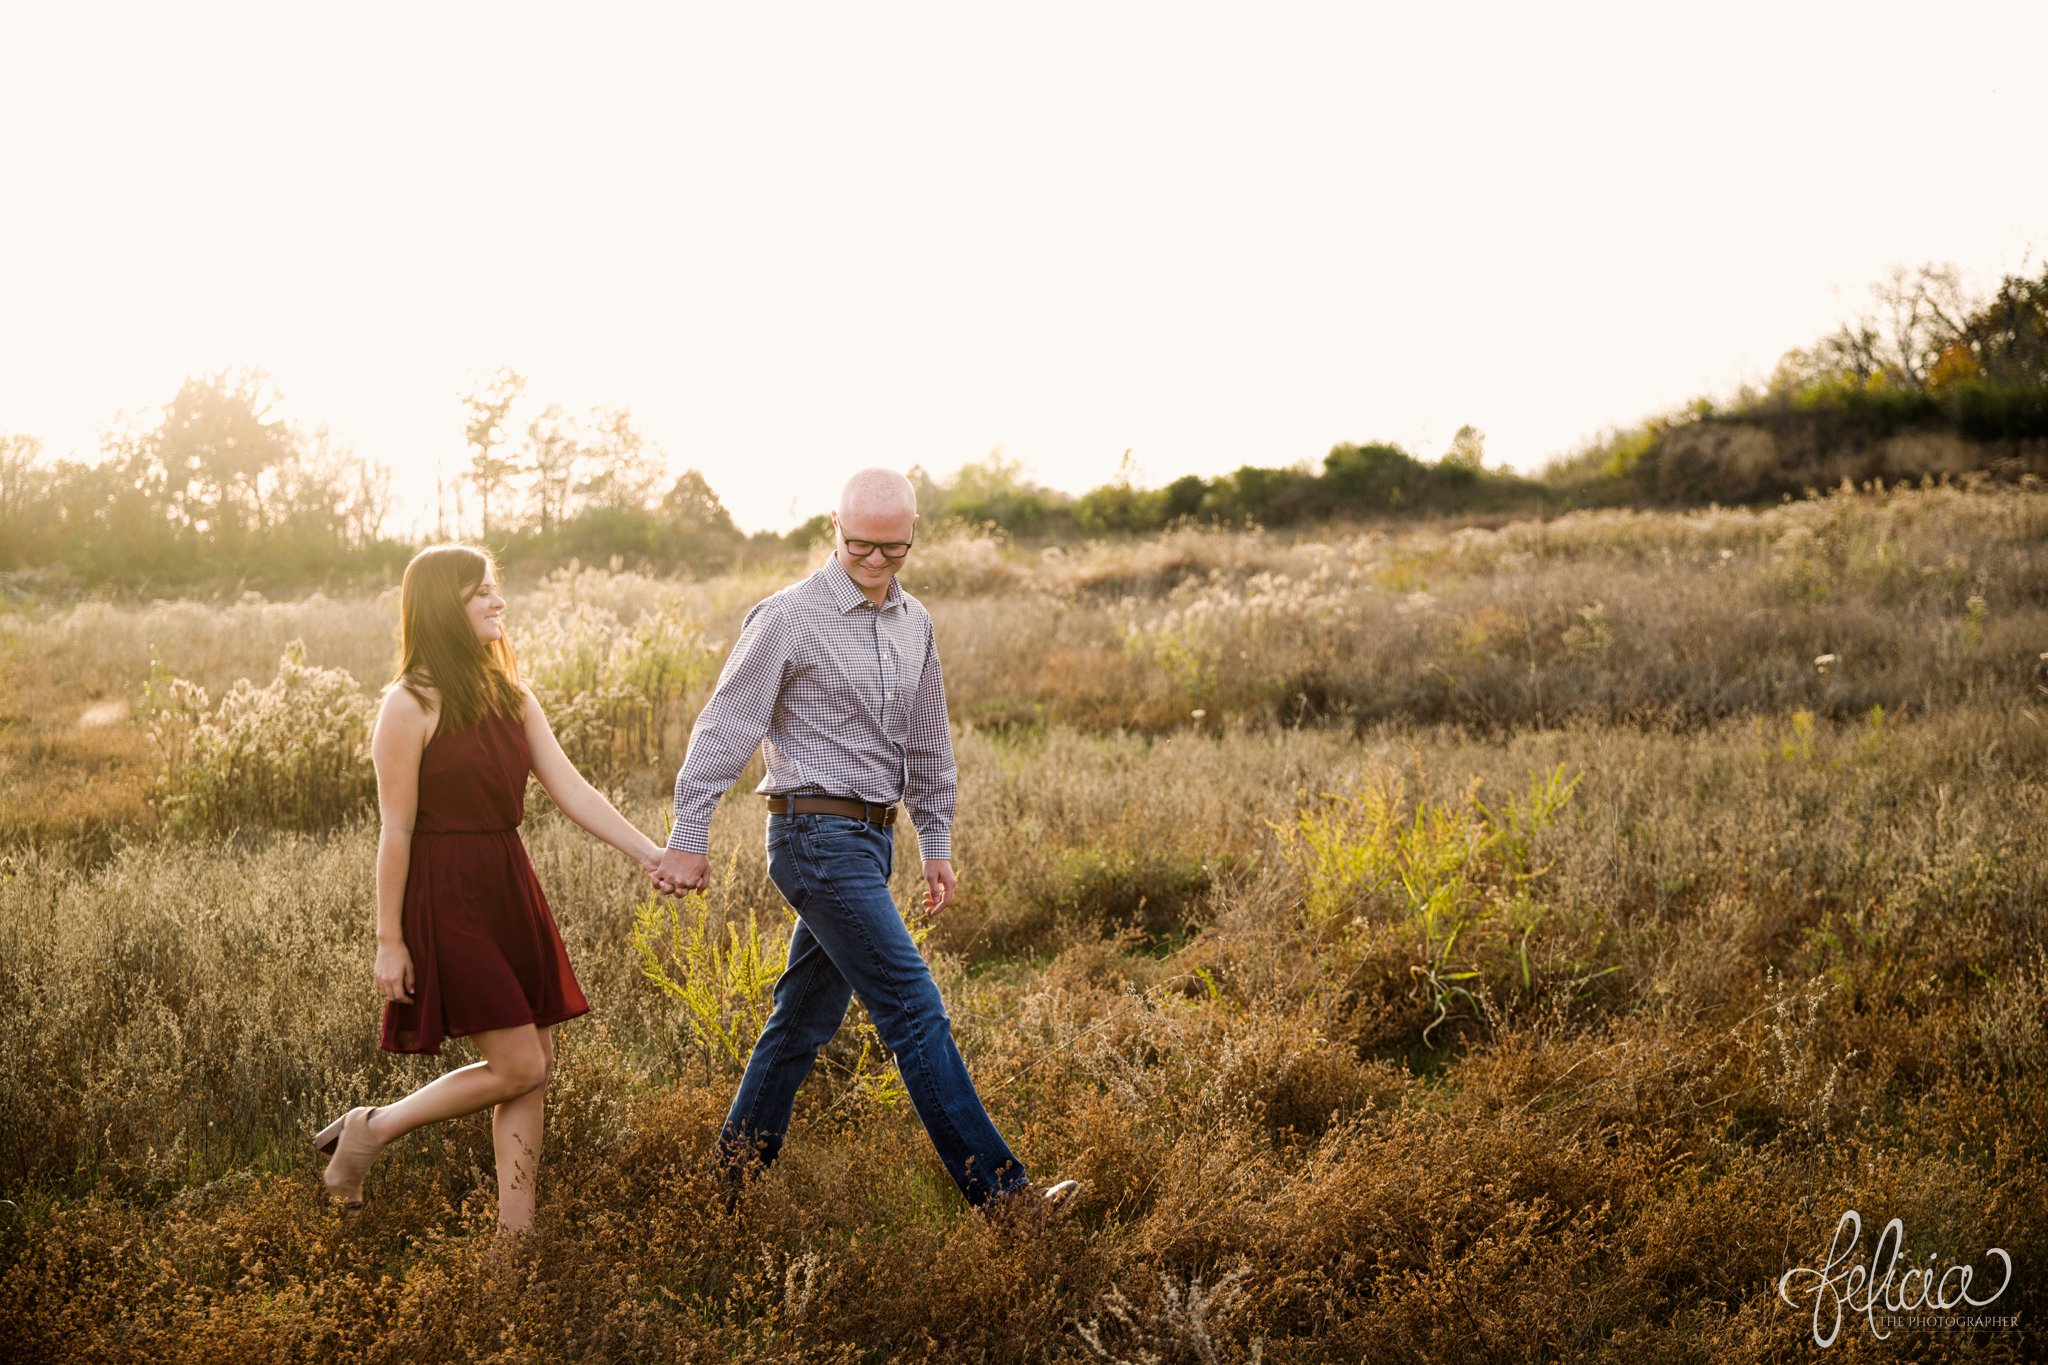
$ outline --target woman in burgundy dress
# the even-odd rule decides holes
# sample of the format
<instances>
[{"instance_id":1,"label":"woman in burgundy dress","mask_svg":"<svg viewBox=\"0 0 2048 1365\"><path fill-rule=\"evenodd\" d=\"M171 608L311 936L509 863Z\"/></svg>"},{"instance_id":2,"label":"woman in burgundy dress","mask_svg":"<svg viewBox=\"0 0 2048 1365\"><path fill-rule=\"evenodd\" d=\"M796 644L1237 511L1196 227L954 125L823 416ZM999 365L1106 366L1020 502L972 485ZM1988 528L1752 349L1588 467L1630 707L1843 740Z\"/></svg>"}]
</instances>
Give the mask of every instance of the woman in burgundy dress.
<instances>
[{"instance_id":1,"label":"woman in burgundy dress","mask_svg":"<svg viewBox=\"0 0 2048 1365\"><path fill-rule=\"evenodd\" d=\"M438 1053L445 1037L467 1037L482 1057L385 1106L353 1108L315 1135L316 1147L332 1154L323 1178L326 1189L352 1206L361 1205L363 1176L382 1147L415 1127L492 1108L501 1231L530 1228L554 1026L589 1009L517 832L530 771L566 816L650 870L661 851L582 777L564 754L532 693L519 681L502 620L505 603L489 553L466 546L438 546L421 551L406 569L401 594L401 654L397 677L385 693L372 740L382 824L376 864L376 983L386 1000L381 1045L386 1051Z\"/></svg>"}]
</instances>

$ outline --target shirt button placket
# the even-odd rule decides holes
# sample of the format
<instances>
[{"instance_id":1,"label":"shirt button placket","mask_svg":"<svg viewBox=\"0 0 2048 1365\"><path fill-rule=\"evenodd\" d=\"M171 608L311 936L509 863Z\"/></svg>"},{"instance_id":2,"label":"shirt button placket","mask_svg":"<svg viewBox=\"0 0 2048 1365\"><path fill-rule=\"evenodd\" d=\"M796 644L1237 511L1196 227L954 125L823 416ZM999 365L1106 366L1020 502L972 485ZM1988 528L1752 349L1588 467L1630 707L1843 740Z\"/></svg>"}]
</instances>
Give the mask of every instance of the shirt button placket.
<instances>
[{"instance_id":1,"label":"shirt button placket","mask_svg":"<svg viewBox=\"0 0 2048 1365\"><path fill-rule=\"evenodd\" d=\"M877 654L882 676L882 701L885 718L895 687L894 655L887 636L881 629L881 613L877 611Z\"/></svg>"}]
</instances>

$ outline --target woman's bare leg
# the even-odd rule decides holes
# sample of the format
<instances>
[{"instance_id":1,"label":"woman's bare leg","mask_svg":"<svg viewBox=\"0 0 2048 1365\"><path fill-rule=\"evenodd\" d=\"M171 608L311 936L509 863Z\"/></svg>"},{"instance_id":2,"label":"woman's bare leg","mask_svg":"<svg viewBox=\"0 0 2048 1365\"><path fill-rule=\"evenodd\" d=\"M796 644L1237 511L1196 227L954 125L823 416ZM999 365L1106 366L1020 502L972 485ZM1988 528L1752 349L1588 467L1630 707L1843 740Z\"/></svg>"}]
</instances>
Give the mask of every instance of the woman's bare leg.
<instances>
[{"instance_id":1,"label":"woman's bare leg","mask_svg":"<svg viewBox=\"0 0 2048 1365\"><path fill-rule=\"evenodd\" d=\"M552 1067L552 1032L537 1033L543 1055L542 1082L520 1096L498 1103L493 1112L493 1135L499 1191L499 1223L501 1232L521 1232L531 1229L544 1130L545 1076Z\"/></svg>"},{"instance_id":2,"label":"woman's bare leg","mask_svg":"<svg viewBox=\"0 0 2048 1365\"><path fill-rule=\"evenodd\" d=\"M470 1035L483 1060L443 1075L397 1102L372 1109L367 1121L368 1136L376 1146L365 1152L338 1153L333 1161L351 1160L366 1168L379 1149L404 1134L423 1125L493 1108L493 1135L500 1190L500 1231L523 1231L531 1226L544 1114L545 1087L553 1061L552 1036L531 1024ZM352 1171L349 1180L360 1181L360 1173Z\"/></svg>"},{"instance_id":3,"label":"woman's bare leg","mask_svg":"<svg viewBox=\"0 0 2048 1365\"><path fill-rule=\"evenodd\" d=\"M370 1119L370 1133L381 1145L424 1125L465 1115L513 1101L545 1085L552 1056L551 1038L532 1025L474 1033L470 1039L484 1060L446 1073L400 1100L377 1108Z\"/></svg>"}]
</instances>

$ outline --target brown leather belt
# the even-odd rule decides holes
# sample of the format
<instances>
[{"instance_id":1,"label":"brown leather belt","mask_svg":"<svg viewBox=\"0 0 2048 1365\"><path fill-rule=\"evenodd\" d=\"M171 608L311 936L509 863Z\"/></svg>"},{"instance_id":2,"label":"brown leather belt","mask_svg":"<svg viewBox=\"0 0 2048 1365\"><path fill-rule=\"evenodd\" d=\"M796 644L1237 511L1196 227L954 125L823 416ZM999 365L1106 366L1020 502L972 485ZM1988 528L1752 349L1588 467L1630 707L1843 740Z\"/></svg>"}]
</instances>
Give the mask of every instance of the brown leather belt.
<instances>
[{"instance_id":1,"label":"brown leather belt","mask_svg":"<svg viewBox=\"0 0 2048 1365\"><path fill-rule=\"evenodd\" d=\"M793 814L822 813L839 815L861 820L885 828L893 826L898 809L892 804L875 804L849 799L820 795L794 794L789 796L772 795L767 798L768 810L774 814Z\"/></svg>"}]
</instances>

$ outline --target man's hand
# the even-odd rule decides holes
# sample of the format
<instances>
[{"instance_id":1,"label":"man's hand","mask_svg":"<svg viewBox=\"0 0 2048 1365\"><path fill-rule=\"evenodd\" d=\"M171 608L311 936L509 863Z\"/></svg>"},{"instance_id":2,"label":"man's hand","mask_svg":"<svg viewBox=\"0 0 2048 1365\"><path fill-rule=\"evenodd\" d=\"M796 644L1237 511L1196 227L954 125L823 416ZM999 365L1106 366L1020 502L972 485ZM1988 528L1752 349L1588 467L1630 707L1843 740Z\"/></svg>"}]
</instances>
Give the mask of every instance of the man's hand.
<instances>
[{"instance_id":1,"label":"man's hand","mask_svg":"<svg viewBox=\"0 0 2048 1365\"><path fill-rule=\"evenodd\" d=\"M923 862L923 870L928 889L924 901L924 913L928 916L935 916L952 902L957 885L957 880L950 859L928 859Z\"/></svg>"},{"instance_id":2,"label":"man's hand","mask_svg":"<svg viewBox=\"0 0 2048 1365\"><path fill-rule=\"evenodd\" d=\"M708 889L710 877L710 863L706 854L669 849L664 851L657 864L649 874L653 885L660 891L674 896L688 891Z\"/></svg>"}]
</instances>

